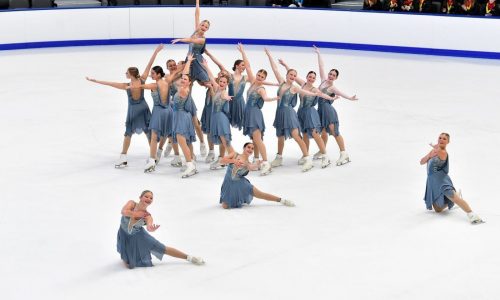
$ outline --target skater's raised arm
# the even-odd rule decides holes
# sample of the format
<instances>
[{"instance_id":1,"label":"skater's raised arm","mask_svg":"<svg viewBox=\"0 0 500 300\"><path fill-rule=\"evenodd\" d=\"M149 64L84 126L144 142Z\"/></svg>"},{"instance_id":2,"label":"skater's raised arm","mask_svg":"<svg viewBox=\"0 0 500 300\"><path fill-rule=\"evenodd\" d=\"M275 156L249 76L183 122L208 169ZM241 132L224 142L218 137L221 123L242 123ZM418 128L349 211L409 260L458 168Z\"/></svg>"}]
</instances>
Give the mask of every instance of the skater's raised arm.
<instances>
[{"instance_id":1,"label":"skater's raised arm","mask_svg":"<svg viewBox=\"0 0 500 300\"><path fill-rule=\"evenodd\" d=\"M286 81L284 79L279 72L278 68L271 55L270 51L266 48L264 48L265 52L268 57L269 60L274 74L279 84L280 84Z\"/></svg>"},{"instance_id":2,"label":"skater's raised arm","mask_svg":"<svg viewBox=\"0 0 500 300\"><path fill-rule=\"evenodd\" d=\"M193 57L192 53L189 53L187 57L187 62L186 62L182 71L182 75L189 75L190 71L191 61L192 63Z\"/></svg>"},{"instance_id":3,"label":"skater's raised arm","mask_svg":"<svg viewBox=\"0 0 500 300\"><path fill-rule=\"evenodd\" d=\"M204 53L219 67L220 71L227 71L220 61L209 52L206 48Z\"/></svg>"},{"instance_id":4,"label":"skater's raised arm","mask_svg":"<svg viewBox=\"0 0 500 300\"><path fill-rule=\"evenodd\" d=\"M346 99L353 101L359 100L356 95L350 96L349 96L343 92L339 90L334 86L332 86L328 88L328 91L332 91L333 92L337 95Z\"/></svg>"},{"instance_id":5,"label":"skater's raised arm","mask_svg":"<svg viewBox=\"0 0 500 300\"><path fill-rule=\"evenodd\" d=\"M200 11L199 0L196 0L195 9L195 31L197 30L200 23Z\"/></svg>"},{"instance_id":6,"label":"skater's raised arm","mask_svg":"<svg viewBox=\"0 0 500 300\"><path fill-rule=\"evenodd\" d=\"M245 52L242 44L240 43L238 43L237 48L240 53L241 53L243 61L244 61L246 69L248 80L251 84L252 83L255 81L255 77L251 68L250 62Z\"/></svg>"},{"instance_id":7,"label":"skater's raised arm","mask_svg":"<svg viewBox=\"0 0 500 300\"><path fill-rule=\"evenodd\" d=\"M285 66L286 71L290 70L291 68L287 65L283 59L278 59L278 61L284 68ZM298 74L295 78L295 82L296 82L301 86L303 86L305 83L305 81L299 77L298 78Z\"/></svg>"},{"instance_id":8,"label":"skater's raised arm","mask_svg":"<svg viewBox=\"0 0 500 300\"><path fill-rule=\"evenodd\" d=\"M213 74L208 66L208 63L205 59L202 63L202 64L206 70L210 80L210 84L208 87L210 90L210 94L213 96L218 88L219 85L218 84Z\"/></svg>"},{"instance_id":9,"label":"skater's raised arm","mask_svg":"<svg viewBox=\"0 0 500 300\"><path fill-rule=\"evenodd\" d=\"M155 50L148 63L143 73L140 78L141 80L145 82L147 79L149 75L149 73L157 55L164 47L164 45L163 44L159 44Z\"/></svg>"},{"instance_id":10,"label":"skater's raised arm","mask_svg":"<svg viewBox=\"0 0 500 300\"><path fill-rule=\"evenodd\" d=\"M320 74L321 82L325 81L327 79L324 67L324 63L320 53L319 48L313 45L314 50L317 55L318 59L319 72Z\"/></svg>"},{"instance_id":11,"label":"skater's raised arm","mask_svg":"<svg viewBox=\"0 0 500 300\"><path fill-rule=\"evenodd\" d=\"M125 90L127 89L127 83L120 83L116 82L102 81L87 77L86 76L86 80L103 85L110 86L118 89Z\"/></svg>"},{"instance_id":12,"label":"skater's raised arm","mask_svg":"<svg viewBox=\"0 0 500 300\"><path fill-rule=\"evenodd\" d=\"M429 160L438 155L438 150L436 149L432 149L429 153L420 160L420 164L422 165L426 164Z\"/></svg>"}]
</instances>

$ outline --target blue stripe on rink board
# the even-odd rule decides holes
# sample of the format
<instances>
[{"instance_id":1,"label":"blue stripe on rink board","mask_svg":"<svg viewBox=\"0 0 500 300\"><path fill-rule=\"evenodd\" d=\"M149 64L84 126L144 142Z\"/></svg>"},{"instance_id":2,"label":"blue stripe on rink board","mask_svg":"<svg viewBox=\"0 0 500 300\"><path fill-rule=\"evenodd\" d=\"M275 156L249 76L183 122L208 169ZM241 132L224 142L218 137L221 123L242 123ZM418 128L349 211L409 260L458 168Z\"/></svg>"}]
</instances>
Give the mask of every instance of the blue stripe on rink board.
<instances>
[{"instance_id":1,"label":"blue stripe on rink board","mask_svg":"<svg viewBox=\"0 0 500 300\"><path fill-rule=\"evenodd\" d=\"M411 54L443 56L460 57L490 59L500 59L500 52L473 51L468 50L435 49L431 48L409 47L382 45L358 44L350 43L328 42L286 40L264 39L245 39L223 38L207 38L207 44L235 44L239 42L249 45L265 45L303 47L310 47L313 45L323 48L385 52ZM15 43L13 44L0 44L0 50L10 50L40 48L59 47L86 46L117 45L152 44L164 43L169 44L172 38L141 38L139 39L115 39L93 40L46 41L42 42Z\"/></svg>"}]
</instances>

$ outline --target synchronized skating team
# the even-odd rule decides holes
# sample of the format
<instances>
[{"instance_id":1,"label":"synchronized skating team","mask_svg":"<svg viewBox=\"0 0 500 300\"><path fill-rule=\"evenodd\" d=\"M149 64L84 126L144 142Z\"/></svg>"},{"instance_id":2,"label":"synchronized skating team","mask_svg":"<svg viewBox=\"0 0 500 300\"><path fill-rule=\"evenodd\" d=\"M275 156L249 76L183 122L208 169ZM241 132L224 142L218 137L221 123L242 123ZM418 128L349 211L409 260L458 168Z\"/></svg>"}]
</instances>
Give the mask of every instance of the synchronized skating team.
<instances>
[{"instance_id":1,"label":"synchronized skating team","mask_svg":"<svg viewBox=\"0 0 500 300\"><path fill-rule=\"evenodd\" d=\"M122 152L116 167L127 166L127 153L133 134L146 133L150 146L150 154L144 172L153 172L162 155L167 156L174 150L172 166L183 167L182 177L186 178L197 174L193 145L197 135L200 142L200 153L212 170L227 167L221 190L220 201L223 208L237 208L250 203L253 197L280 203L286 206L295 206L292 201L260 191L244 177L251 171L260 170L261 175L268 175L272 169L282 165L284 144L286 139L292 138L300 148L302 155L298 162L304 172L313 168L313 159L320 159L322 168L328 167L331 163L326 150L329 135L334 136L340 150L336 166L350 162L339 127L337 112L332 105L333 101L341 98L357 100L356 95L350 97L335 87L334 82L339 77L339 70L333 69L326 74L319 48L313 47L318 59L321 84L315 88L316 72L310 71L303 80L283 59L278 61L286 70L286 77L282 76L270 51L264 49L278 83L266 81L268 71L261 69L254 74L242 44L236 46L242 58L235 61L231 73L206 49L205 34L211 23L206 20L200 21L199 1L196 1L195 16L195 32L189 38L175 39L171 43L185 42L189 44L189 50L186 60L177 63L170 59L166 64L169 74L165 74L161 66L152 67L157 55L165 46L160 45L156 48L143 73L135 67L128 68L126 74L130 82L124 83L102 81L86 77L89 81L125 90L128 97L128 108ZM143 227L152 232L158 228L146 208L153 202L153 192L146 190L140 196L140 202L128 201L122 209L122 217L118 235L117 249L127 267L152 266L151 253L160 259L165 254L190 261L195 264L204 264L203 259L187 255L178 250L164 245L149 235ZM484 222L471 209L454 187L448 175L448 157L446 147L450 139L449 133L441 133L437 144L420 162L428 166L428 179L424 198L427 208L440 212L456 204L466 212L471 223L475 224ZM266 127L261 109L265 102L278 101L273 125L278 139L278 152L274 160L269 164L263 138ZM201 120L197 116L197 108L191 96L191 88L195 80L207 90ZM244 145L242 153L237 153L232 145L232 129L241 131L253 141ZM202 54L206 53L221 70L214 76ZM144 98L144 89L151 90L154 105L152 114ZM266 92L265 85L278 85L278 96L269 96ZM310 138L314 140L320 150L313 157L309 152ZM179 145L187 163L183 165L179 153ZM216 159L214 145L219 145L219 153ZM155 83L145 83L149 75ZM243 93L249 83L246 100ZM207 135L208 153L203 133ZM300 102L298 110L294 110L299 98Z\"/></svg>"}]
</instances>

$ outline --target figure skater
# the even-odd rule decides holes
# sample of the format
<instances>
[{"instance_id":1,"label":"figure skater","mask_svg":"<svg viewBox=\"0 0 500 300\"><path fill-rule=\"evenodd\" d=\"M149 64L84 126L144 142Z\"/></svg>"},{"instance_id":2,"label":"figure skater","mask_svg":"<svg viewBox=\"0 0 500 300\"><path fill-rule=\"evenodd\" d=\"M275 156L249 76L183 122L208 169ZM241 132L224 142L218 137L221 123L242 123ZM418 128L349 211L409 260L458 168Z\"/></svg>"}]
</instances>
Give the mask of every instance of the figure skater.
<instances>
[{"instance_id":1,"label":"figure skater","mask_svg":"<svg viewBox=\"0 0 500 300\"><path fill-rule=\"evenodd\" d=\"M265 125L262 112L261 110L265 102L274 101L278 100L279 97L268 97L263 84L267 76L267 71L260 69L254 78L250 63L247 57L242 44L240 43L237 47L241 54L245 64L249 83L251 84L247 92L247 102L245 108L243 122L243 134L250 137L255 145L259 153L262 157L262 162L260 165L261 175L268 175L271 171L271 166L267 159L267 154L265 145L263 142L263 137L265 130ZM256 159L259 156L255 156Z\"/></svg>"},{"instance_id":2,"label":"figure skater","mask_svg":"<svg viewBox=\"0 0 500 300\"><path fill-rule=\"evenodd\" d=\"M421 165L427 164L427 175L426 190L424 200L428 210L432 210L432 208L439 213L446 209L447 206L449 210L456 204L465 212L466 212L470 222L473 224L483 223L483 221L478 215L473 212L468 204L456 190L448 174L449 170L449 157L446 148L450 140L450 135L447 133L441 133L438 139L438 143L435 145L430 144L433 148L429 153L420 160Z\"/></svg>"},{"instance_id":3,"label":"figure skater","mask_svg":"<svg viewBox=\"0 0 500 300\"><path fill-rule=\"evenodd\" d=\"M270 52L266 47L265 52L269 59L272 69L279 84L278 93L280 99L276 110L275 119L273 125L276 129L276 135L278 138L278 152L275 158L271 164L272 167L277 167L282 165L282 157L285 139L293 138L299 146L303 156L299 160L299 164L302 164L302 171L308 171L313 167L312 158L309 153L305 143L300 136L300 125L297 114L293 108L297 102L297 94L303 95L316 96L318 95L319 91L314 92L307 91L296 86L294 86L294 83L297 73L294 69L287 70L286 81L281 75L278 70L277 66L272 57Z\"/></svg>"},{"instance_id":4,"label":"figure skater","mask_svg":"<svg viewBox=\"0 0 500 300\"><path fill-rule=\"evenodd\" d=\"M221 189L220 203L224 209L233 208L239 208L244 204L250 204L254 196L255 197L264 200L278 202L286 206L296 206L293 202L274 195L262 192L252 185L246 177L250 170L258 170L260 162L256 163L250 163L248 159L253 153L254 147L253 143L249 142L244 144L243 153L239 154L234 152L223 158L221 163L228 164L225 177Z\"/></svg>"},{"instance_id":5,"label":"figure skater","mask_svg":"<svg viewBox=\"0 0 500 300\"><path fill-rule=\"evenodd\" d=\"M157 53L161 50L162 47L158 46L155 50L146 67L142 75L139 75L139 70L135 67L129 67L126 72L126 78L131 80L129 83L123 83L102 81L87 77L85 78L89 81L123 90L126 90L128 98L128 107L126 120L125 124L126 128L122 147L122 151L119 159L115 165L116 169L127 166L127 153L130 145L132 134L140 134L144 131L150 144L149 125L151 114L149 107L144 98L144 90L140 86L145 83Z\"/></svg>"},{"instance_id":6,"label":"figure skater","mask_svg":"<svg viewBox=\"0 0 500 300\"><path fill-rule=\"evenodd\" d=\"M335 162L338 167L351 161L345 149L344 138L339 134L339 122L337 113L335 109L332 105L333 101L319 97L318 102L318 111L320 118L322 129L321 135L326 147L328 139L328 135L333 135L335 138L340 150L340 154L339 159ZM332 96L337 95L346 99L354 101L359 99L355 95L349 96L337 89L334 85L334 81L338 79L339 71L335 69L330 70L327 78L324 69L324 64L319 49L314 45L314 49L317 54L321 81L319 88L320 91L327 95ZM317 152L313 158L317 159L321 158L321 152Z\"/></svg>"},{"instance_id":7,"label":"figure skater","mask_svg":"<svg viewBox=\"0 0 500 300\"><path fill-rule=\"evenodd\" d=\"M317 145L321 154L321 166L324 168L330 165L330 158L327 156L325 144L320 135L321 129L321 124L318 112L315 107L318 102L318 96L304 95L300 95L300 105L297 113L302 133L302 137L308 151L309 151L309 139L313 138ZM310 71L306 77L307 82L296 76L295 80L301 87L303 89L310 92L317 93L319 90L313 85L316 79L316 74L314 71ZM287 71L291 69L282 59L278 59L279 63L285 67ZM321 97L328 99L335 100L339 96L331 97L322 93L321 92ZM298 164L303 164L306 160L300 159Z\"/></svg>"},{"instance_id":8,"label":"figure skater","mask_svg":"<svg viewBox=\"0 0 500 300\"><path fill-rule=\"evenodd\" d=\"M184 259L196 265L202 265L205 263L203 258L190 256L174 248L167 247L146 232L143 227L146 226L147 231L152 232L156 231L161 225L154 224L152 216L147 210L148 206L153 202L153 192L146 190L141 193L139 202L137 204L134 200L129 200L122 209L121 214L122 214L120 226L117 236L117 251L119 252L124 263L128 268L132 269L136 267L153 267L151 253L161 261L164 254L174 257Z\"/></svg>"},{"instance_id":9,"label":"figure skater","mask_svg":"<svg viewBox=\"0 0 500 300\"><path fill-rule=\"evenodd\" d=\"M166 67L169 72L169 74L165 76L170 83L169 86L169 93L168 98L169 96L168 102L171 107L173 106L171 99L173 95L172 92L172 88L173 84L172 83L177 76L181 71L183 67L183 64L178 67L176 62L172 59L168 59L166 63ZM168 157L174 149L174 157L178 157L180 161L178 145L172 143L172 138L169 138L163 154L164 157ZM160 142L160 150L164 147ZM182 164L182 161L179 162Z\"/></svg>"}]
</instances>

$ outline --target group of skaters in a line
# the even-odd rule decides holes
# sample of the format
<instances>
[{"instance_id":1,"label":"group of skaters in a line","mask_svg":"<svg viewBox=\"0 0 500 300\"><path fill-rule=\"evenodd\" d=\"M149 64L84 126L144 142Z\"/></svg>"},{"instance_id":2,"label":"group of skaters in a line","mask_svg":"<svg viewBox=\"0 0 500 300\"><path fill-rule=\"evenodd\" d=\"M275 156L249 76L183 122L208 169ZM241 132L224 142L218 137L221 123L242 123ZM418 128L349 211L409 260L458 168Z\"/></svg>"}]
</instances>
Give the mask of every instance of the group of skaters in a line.
<instances>
[{"instance_id":1,"label":"group of skaters in a line","mask_svg":"<svg viewBox=\"0 0 500 300\"><path fill-rule=\"evenodd\" d=\"M347 96L332 85L340 73L333 68L326 76L320 51L316 48L322 82L318 88L314 87L316 73L312 71L308 73L305 80L298 78L295 70L290 68L283 60L278 62L286 68L286 77L282 76L270 52L265 49L279 86L277 96L273 97L267 95L264 85L274 85L266 81L267 72L261 68L254 76L250 63L242 45L237 47L243 59L234 62L233 73L228 72L212 54L205 51L205 33L211 24L207 21L199 22L199 4L197 0L195 15L195 33L190 37L171 41L190 43L189 55L184 63L167 60L168 76L159 65L151 68L158 52L164 49L162 45L157 47L142 76L136 67L128 68L126 73L129 83L109 82L86 78L90 81L126 90L128 97L128 108L122 154L117 166L127 165L126 153L129 147L132 134L146 132L150 143L150 157L145 171L153 170L163 152L162 147L167 143L166 154L171 146L175 155L172 165L181 166L178 145L186 158L186 168L181 176L188 177L196 174L192 144L195 140L197 132L201 142L200 153L205 156L203 131L207 136L209 151L205 160L213 163L213 167L228 166L222 185L219 201L223 208L238 208L250 203L254 197L291 207L295 205L292 201L260 191L245 178L249 171L260 169L262 174L268 174L272 168L281 165L284 143L287 138L293 138L299 146L303 155L299 161L304 171L312 169L312 157L309 153L309 139L313 138L320 150L315 156L320 159L323 168L331 163L326 153L326 144L329 134L334 136L342 153L336 164L340 165L349 161L342 137L339 133L338 118L332 102L340 97L357 101L357 96ZM176 249L164 245L147 233L158 229L147 209L153 200L153 192L145 190L140 196L139 202L129 200L123 208L117 243L117 249L127 267L152 266L151 253L161 259L164 254L187 260L198 265L205 264L201 257L190 256ZM448 156L446 148L451 136L443 132L434 148L419 162L427 165L428 175L424 200L428 209L440 212L456 204L466 212L471 223L476 224L484 222L471 209L454 187L448 175ZM262 139L265 129L264 119L261 110L264 102L278 101L274 124L278 141L278 154L271 164L267 162L266 148ZM195 104L190 94L193 80L208 88L201 123L197 117ZM240 155L231 146L231 126L240 130L253 141L245 144ZM220 71L216 78L201 55L205 52L219 66ZM144 89L151 89L154 105L152 115L144 98ZM215 159L213 145L219 145L219 159ZM245 102L243 95L246 83L250 84ZM145 83L150 71L154 83ZM297 103L300 94L300 106L297 113L293 108Z\"/></svg>"}]
</instances>

